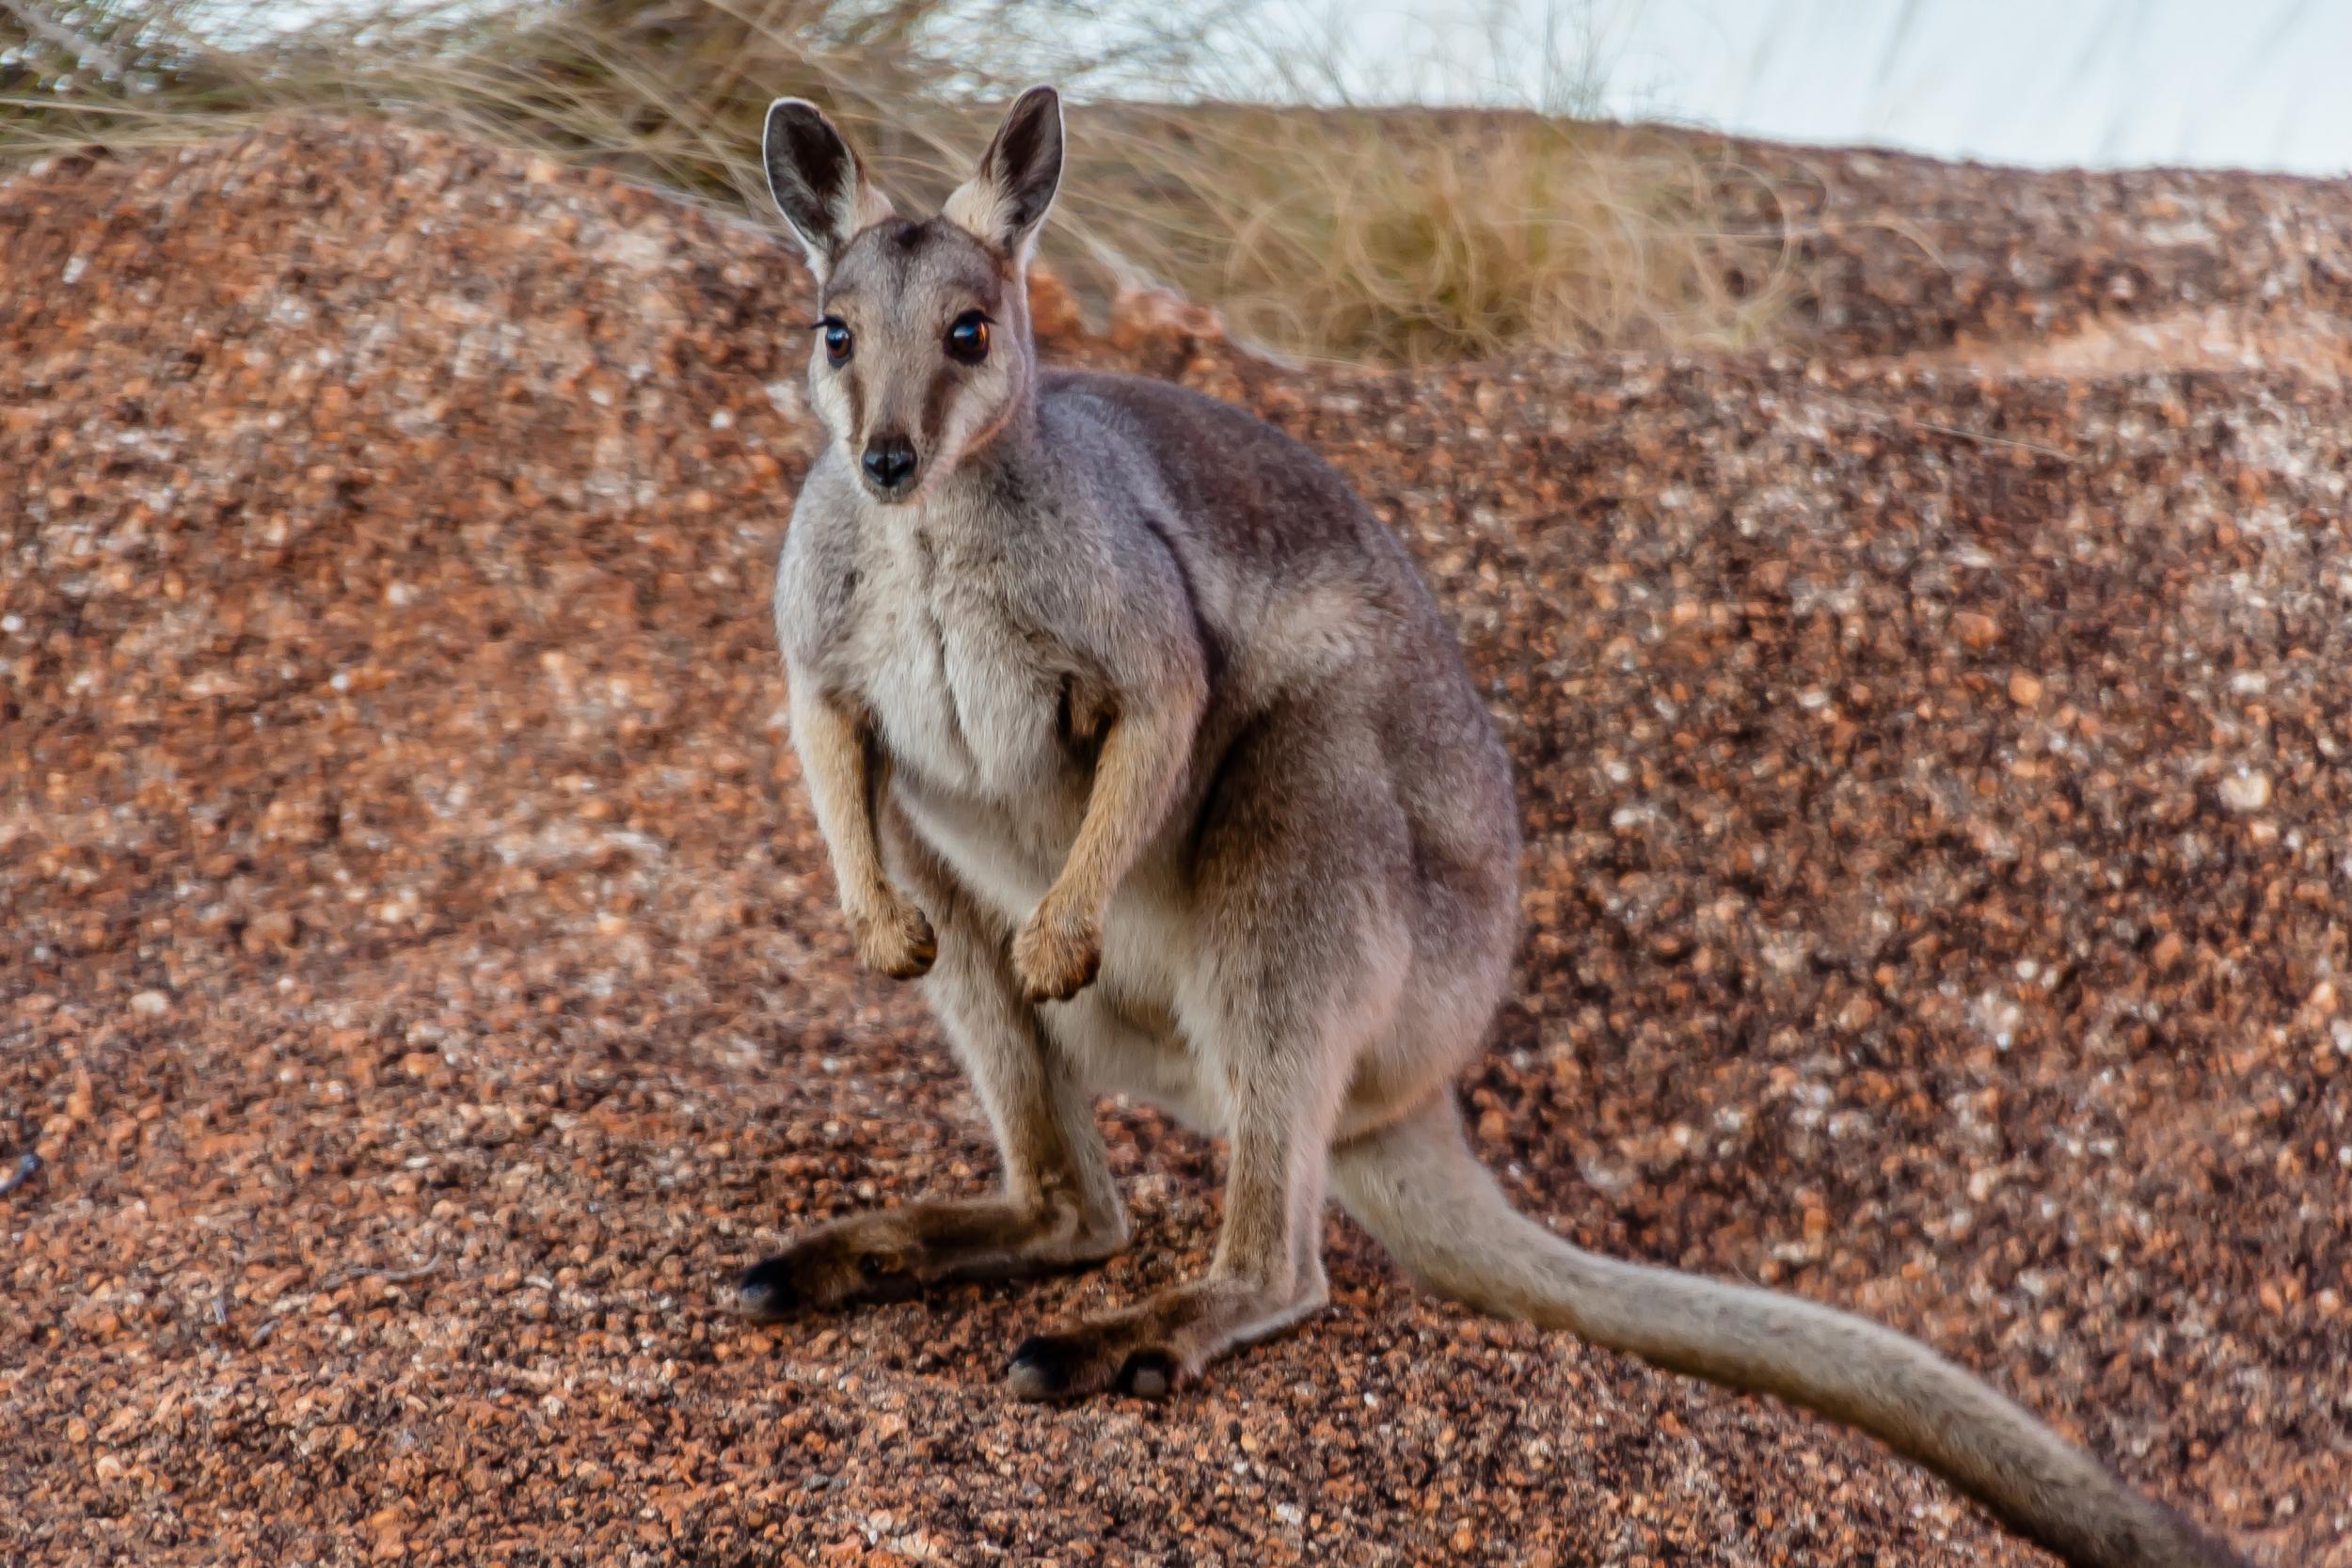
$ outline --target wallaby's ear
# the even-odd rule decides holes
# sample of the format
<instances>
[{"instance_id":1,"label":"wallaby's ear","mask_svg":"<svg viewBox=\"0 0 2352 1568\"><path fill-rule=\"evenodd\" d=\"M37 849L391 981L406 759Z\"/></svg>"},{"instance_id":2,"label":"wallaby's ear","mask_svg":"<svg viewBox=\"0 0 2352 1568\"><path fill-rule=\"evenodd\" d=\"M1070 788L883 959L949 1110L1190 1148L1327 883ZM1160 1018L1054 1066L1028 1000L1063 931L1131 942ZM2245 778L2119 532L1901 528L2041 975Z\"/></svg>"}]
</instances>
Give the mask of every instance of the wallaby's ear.
<instances>
[{"instance_id":1,"label":"wallaby's ear","mask_svg":"<svg viewBox=\"0 0 2352 1568\"><path fill-rule=\"evenodd\" d=\"M771 196L802 245L820 285L843 248L859 230L892 214L889 200L868 182L855 155L839 130L817 106L803 100L784 97L771 103L763 133L763 161Z\"/></svg>"},{"instance_id":2,"label":"wallaby's ear","mask_svg":"<svg viewBox=\"0 0 2352 1568\"><path fill-rule=\"evenodd\" d=\"M1063 167L1064 140L1061 106L1057 90L1048 85L1029 88L1017 100L983 156L975 176L949 197L942 214L1015 261L1024 262L1057 193Z\"/></svg>"}]
</instances>

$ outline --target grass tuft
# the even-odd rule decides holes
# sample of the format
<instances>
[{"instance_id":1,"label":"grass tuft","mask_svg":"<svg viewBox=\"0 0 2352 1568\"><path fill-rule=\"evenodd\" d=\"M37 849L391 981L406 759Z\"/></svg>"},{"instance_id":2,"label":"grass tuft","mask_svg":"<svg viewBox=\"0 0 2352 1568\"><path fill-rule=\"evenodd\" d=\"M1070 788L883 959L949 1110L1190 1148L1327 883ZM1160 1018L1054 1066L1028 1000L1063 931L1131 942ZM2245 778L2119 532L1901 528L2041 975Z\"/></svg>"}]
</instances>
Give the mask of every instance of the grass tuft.
<instances>
[{"instance_id":1,"label":"grass tuft","mask_svg":"<svg viewBox=\"0 0 2352 1568\"><path fill-rule=\"evenodd\" d=\"M901 198L935 201L961 176L1004 101L1033 80L1057 80L1073 99L1073 167L1047 256L1087 298L1150 282L1219 308L1244 338L1297 356L1372 362L1458 361L1524 348L1721 347L1765 341L1796 290L1779 236L1723 232L1727 183L1753 178L1691 141L1540 114L1193 103L1231 85L1225 62L1270 11L1264 0L1233 0L1169 24L1160 9L1050 0L453 0L324 8L278 31L216 0L0 0L0 166L93 144L128 151L219 135L292 112L397 118L584 164L766 216L756 127L770 99L790 93L825 104ZM1299 99L1329 97L1295 38L1265 33Z\"/></svg>"}]
</instances>

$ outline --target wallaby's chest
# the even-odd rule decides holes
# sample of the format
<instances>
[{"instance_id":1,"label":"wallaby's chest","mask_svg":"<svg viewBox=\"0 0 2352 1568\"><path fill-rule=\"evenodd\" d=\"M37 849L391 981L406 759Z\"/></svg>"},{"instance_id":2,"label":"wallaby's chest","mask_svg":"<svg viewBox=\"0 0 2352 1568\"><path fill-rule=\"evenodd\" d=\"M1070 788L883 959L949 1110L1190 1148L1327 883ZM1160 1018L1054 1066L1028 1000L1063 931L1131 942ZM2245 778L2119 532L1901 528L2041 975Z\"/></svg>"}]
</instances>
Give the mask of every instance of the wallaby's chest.
<instances>
[{"instance_id":1,"label":"wallaby's chest","mask_svg":"<svg viewBox=\"0 0 2352 1568\"><path fill-rule=\"evenodd\" d=\"M1025 624L1017 607L984 572L957 570L918 545L881 559L862 584L848 650L861 693L895 766L918 786L979 800L1019 802L1051 792L1071 761L1063 741L1063 675L1052 641Z\"/></svg>"}]
</instances>

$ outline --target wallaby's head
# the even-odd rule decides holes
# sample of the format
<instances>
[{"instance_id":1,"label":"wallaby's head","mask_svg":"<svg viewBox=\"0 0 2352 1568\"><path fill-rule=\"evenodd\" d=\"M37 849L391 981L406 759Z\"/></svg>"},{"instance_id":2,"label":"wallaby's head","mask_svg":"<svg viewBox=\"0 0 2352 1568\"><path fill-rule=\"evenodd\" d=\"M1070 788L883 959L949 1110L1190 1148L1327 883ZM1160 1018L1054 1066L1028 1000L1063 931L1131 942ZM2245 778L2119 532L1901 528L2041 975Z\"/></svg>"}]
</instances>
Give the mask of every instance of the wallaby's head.
<instances>
[{"instance_id":1,"label":"wallaby's head","mask_svg":"<svg viewBox=\"0 0 2352 1568\"><path fill-rule=\"evenodd\" d=\"M1057 91L1041 86L1017 100L970 180L952 194L938 215L919 222L901 217L871 182L839 130L816 106L798 99L779 99L768 112L762 145L771 195L807 254L820 293L809 370L814 407L871 495L885 502L904 501L932 487L1002 429L1029 395L1036 371L1025 284L1028 259L1059 182L1063 160L1063 123Z\"/></svg>"}]
</instances>

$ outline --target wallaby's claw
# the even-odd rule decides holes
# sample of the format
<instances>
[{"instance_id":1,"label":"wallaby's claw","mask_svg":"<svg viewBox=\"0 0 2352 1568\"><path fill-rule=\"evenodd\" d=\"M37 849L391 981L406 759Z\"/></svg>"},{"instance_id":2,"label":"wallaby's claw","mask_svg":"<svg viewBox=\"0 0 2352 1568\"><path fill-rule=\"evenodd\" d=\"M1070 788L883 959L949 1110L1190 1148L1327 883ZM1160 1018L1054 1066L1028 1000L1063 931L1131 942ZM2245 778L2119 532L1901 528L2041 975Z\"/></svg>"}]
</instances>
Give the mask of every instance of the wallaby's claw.
<instances>
[{"instance_id":1,"label":"wallaby's claw","mask_svg":"<svg viewBox=\"0 0 2352 1568\"><path fill-rule=\"evenodd\" d=\"M1008 1366L1006 1375L1009 1387L1016 1398L1034 1401L1066 1397L1073 1392L1071 1359L1065 1346L1043 1335L1025 1339L1015 1351Z\"/></svg>"},{"instance_id":2,"label":"wallaby's claw","mask_svg":"<svg viewBox=\"0 0 2352 1568\"><path fill-rule=\"evenodd\" d=\"M901 895L876 916L854 922L854 933L861 961L866 968L897 979L914 979L929 973L937 955L935 932L922 911Z\"/></svg>"},{"instance_id":3,"label":"wallaby's claw","mask_svg":"<svg viewBox=\"0 0 2352 1568\"><path fill-rule=\"evenodd\" d=\"M775 1322L800 1311L820 1309L840 1304L851 1295L856 1275L839 1266L847 1260L809 1257L797 1246L761 1260L742 1275L736 1284L735 1306L745 1316L758 1322Z\"/></svg>"},{"instance_id":4,"label":"wallaby's claw","mask_svg":"<svg viewBox=\"0 0 2352 1568\"><path fill-rule=\"evenodd\" d=\"M1071 998L1095 979L1102 961L1100 927L1090 920L1060 914L1050 898L1036 910L1015 936L1011 955L1014 973L1025 1000L1032 1003Z\"/></svg>"},{"instance_id":5,"label":"wallaby's claw","mask_svg":"<svg viewBox=\"0 0 2352 1568\"><path fill-rule=\"evenodd\" d=\"M1183 1380L1183 1369L1173 1356L1165 1350L1146 1348L1132 1353L1121 1367L1117 1384L1122 1391L1143 1398L1159 1399L1172 1393Z\"/></svg>"},{"instance_id":6,"label":"wallaby's claw","mask_svg":"<svg viewBox=\"0 0 2352 1568\"><path fill-rule=\"evenodd\" d=\"M822 1228L803 1236L745 1272L736 1283L735 1303L740 1312L755 1321L772 1322L799 1312L833 1308L853 1300L891 1300L912 1295L920 1289L920 1248L900 1241L886 1222L877 1216Z\"/></svg>"},{"instance_id":7,"label":"wallaby's claw","mask_svg":"<svg viewBox=\"0 0 2352 1568\"><path fill-rule=\"evenodd\" d=\"M1009 1390L1017 1398L1031 1401L1073 1399L1109 1391L1148 1399L1165 1399L1197 1379L1171 1346L1149 1340L1138 1344L1136 1327L1106 1322L1033 1336L1017 1347L1005 1373Z\"/></svg>"}]
</instances>

